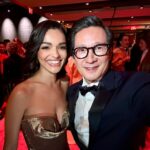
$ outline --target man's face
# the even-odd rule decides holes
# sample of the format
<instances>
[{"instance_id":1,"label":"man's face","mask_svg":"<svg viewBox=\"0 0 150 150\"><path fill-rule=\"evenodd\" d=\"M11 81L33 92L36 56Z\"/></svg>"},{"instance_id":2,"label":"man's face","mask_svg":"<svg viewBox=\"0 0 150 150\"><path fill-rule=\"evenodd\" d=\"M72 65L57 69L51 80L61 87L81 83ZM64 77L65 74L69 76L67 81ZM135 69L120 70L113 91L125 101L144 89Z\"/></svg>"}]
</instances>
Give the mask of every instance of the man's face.
<instances>
[{"instance_id":1,"label":"man's face","mask_svg":"<svg viewBox=\"0 0 150 150\"><path fill-rule=\"evenodd\" d=\"M74 60L75 58L75 63L80 73L85 79L88 83L91 83L96 81L102 78L107 70L108 70L110 58L109 54L108 54L104 56L96 56L93 52L91 48L86 58L80 59L78 59L75 55ZM75 37L75 44L74 42L75 47L73 48L84 47L92 47L98 44L110 44L106 42L108 41L107 40L105 31L100 27L96 27L92 26L94 27L90 27L83 29L76 34Z\"/></svg>"}]
</instances>

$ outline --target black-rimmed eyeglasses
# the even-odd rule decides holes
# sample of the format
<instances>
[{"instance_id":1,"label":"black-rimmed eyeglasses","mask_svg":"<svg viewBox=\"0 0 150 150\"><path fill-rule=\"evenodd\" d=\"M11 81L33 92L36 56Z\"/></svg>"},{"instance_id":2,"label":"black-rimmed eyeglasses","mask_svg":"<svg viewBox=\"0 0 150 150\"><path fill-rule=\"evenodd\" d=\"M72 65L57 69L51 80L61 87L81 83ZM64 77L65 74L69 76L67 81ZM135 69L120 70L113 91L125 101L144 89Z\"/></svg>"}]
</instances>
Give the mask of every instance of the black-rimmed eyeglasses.
<instances>
[{"instance_id":1,"label":"black-rimmed eyeglasses","mask_svg":"<svg viewBox=\"0 0 150 150\"><path fill-rule=\"evenodd\" d=\"M110 47L110 44L98 44L92 47L78 47L73 50L73 54L79 59L82 59L87 57L90 49L91 49L96 56L102 56L107 55L108 51Z\"/></svg>"}]
</instances>

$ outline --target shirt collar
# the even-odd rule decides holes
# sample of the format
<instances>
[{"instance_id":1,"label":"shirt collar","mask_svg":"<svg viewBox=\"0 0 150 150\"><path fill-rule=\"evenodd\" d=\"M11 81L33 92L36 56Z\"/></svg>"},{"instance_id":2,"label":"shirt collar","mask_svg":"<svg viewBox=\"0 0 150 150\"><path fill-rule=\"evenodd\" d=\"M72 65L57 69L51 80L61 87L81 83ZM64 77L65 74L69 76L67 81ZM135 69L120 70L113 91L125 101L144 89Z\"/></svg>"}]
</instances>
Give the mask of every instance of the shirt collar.
<instances>
[{"instance_id":1,"label":"shirt collar","mask_svg":"<svg viewBox=\"0 0 150 150\"><path fill-rule=\"evenodd\" d=\"M124 78L122 74L123 73L115 72L117 71L108 70L104 76L101 80L93 83L88 84L84 78L83 79L81 85L82 86L90 86L97 85L101 84L103 86L108 90L114 89L116 88L122 83L122 79Z\"/></svg>"},{"instance_id":2,"label":"shirt collar","mask_svg":"<svg viewBox=\"0 0 150 150\"><path fill-rule=\"evenodd\" d=\"M88 84L90 83L87 83L87 82L84 77L83 80L82 86L88 86L89 87L94 85L98 86L99 82L99 81Z\"/></svg>"}]
</instances>

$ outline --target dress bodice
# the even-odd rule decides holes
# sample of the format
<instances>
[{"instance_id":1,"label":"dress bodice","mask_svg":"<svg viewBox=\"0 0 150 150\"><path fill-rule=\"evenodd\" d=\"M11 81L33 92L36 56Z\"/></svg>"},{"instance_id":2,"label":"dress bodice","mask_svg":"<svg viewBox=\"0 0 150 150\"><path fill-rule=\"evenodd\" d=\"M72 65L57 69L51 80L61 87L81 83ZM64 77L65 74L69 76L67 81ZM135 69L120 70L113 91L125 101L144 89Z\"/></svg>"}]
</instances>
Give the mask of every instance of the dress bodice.
<instances>
[{"instance_id":1,"label":"dress bodice","mask_svg":"<svg viewBox=\"0 0 150 150\"><path fill-rule=\"evenodd\" d=\"M39 115L25 116L22 121L21 125L22 131L24 135L28 148L28 149L33 150L69 150L69 147L67 141L66 130L69 124L68 114L66 111L63 115L61 125L56 118L46 115Z\"/></svg>"}]
</instances>

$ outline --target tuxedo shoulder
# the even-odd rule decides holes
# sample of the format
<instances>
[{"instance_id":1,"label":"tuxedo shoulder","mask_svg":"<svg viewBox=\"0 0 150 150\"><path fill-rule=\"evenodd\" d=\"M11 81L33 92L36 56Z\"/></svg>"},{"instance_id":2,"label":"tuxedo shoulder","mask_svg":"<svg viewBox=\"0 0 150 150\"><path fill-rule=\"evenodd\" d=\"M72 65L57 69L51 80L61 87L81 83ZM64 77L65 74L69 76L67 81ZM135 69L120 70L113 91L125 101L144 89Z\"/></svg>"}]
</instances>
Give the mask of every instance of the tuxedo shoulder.
<instances>
[{"instance_id":1,"label":"tuxedo shoulder","mask_svg":"<svg viewBox=\"0 0 150 150\"><path fill-rule=\"evenodd\" d=\"M116 72L114 71L117 76L119 75L120 76L123 78L131 79L131 80L135 79L139 79L142 78L140 79L147 81L145 80L149 81L150 79L150 73L142 72ZM140 82L139 80L138 82Z\"/></svg>"},{"instance_id":2,"label":"tuxedo shoulder","mask_svg":"<svg viewBox=\"0 0 150 150\"><path fill-rule=\"evenodd\" d=\"M129 89L130 88L136 90L134 89L138 89L144 85L144 84L149 85L150 83L150 75L149 73L139 72L128 72L124 71L126 72L110 71L112 72L109 72L108 76L110 77L105 79L110 81L108 82L107 80L107 83L109 83L109 86L111 84L116 87L120 89L124 87L125 88Z\"/></svg>"},{"instance_id":3,"label":"tuxedo shoulder","mask_svg":"<svg viewBox=\"0 0 150 150\"><path fill-rule=\"evenodd\" d=\"M144 87L146 85L150 85L150 74L149 73L141 72L134 72L130 73L126 76L128 76L126 80L125 79L125 84L124 85L128 86L130 89L132 86L132 89L137 90L141 87Z\"/></svg>"},{"instance_id":4,"label":"tuxedo shoulder","mask_svg":"<svg viewBox=\"0 0 150 150\"><path fill-rule=\"evenodd\" d=\"M131 76L132 80L137 80L137 82L144 82L142 81L146 82L150 82L150 74L149 73L141 72L134 72L134 74L133 72Z\"/></svg>"}]
</instances>

